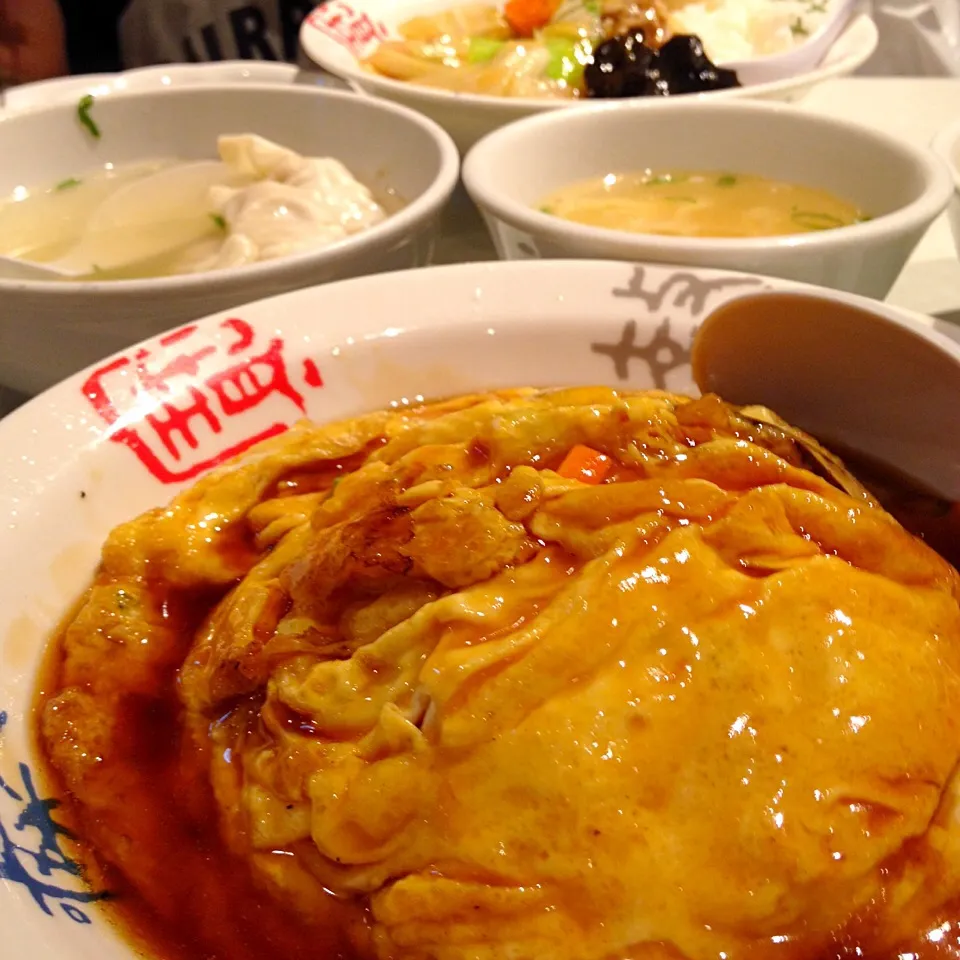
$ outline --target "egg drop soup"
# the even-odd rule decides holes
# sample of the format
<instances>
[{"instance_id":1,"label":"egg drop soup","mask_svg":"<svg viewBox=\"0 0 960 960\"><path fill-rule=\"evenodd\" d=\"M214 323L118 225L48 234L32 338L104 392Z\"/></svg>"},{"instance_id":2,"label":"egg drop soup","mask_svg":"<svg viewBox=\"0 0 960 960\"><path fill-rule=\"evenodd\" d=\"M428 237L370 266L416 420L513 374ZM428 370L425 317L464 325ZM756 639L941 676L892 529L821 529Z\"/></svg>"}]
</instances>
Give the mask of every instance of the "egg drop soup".
<instances>
[{"instance_id":1,"label":"egg drop soup","mask_svg":"<svg viewBox=\"0 0 960 960\"><path fill-rule=\"evenodd\" d=\"M567 186L545 198L539 208L544 212L585 225L636 233L709 238L746 238L801 234L853 225L870 218L855 205L822 189L751 175L717 172L644 171L608 175Z\"/></svg>"}]
</instances>

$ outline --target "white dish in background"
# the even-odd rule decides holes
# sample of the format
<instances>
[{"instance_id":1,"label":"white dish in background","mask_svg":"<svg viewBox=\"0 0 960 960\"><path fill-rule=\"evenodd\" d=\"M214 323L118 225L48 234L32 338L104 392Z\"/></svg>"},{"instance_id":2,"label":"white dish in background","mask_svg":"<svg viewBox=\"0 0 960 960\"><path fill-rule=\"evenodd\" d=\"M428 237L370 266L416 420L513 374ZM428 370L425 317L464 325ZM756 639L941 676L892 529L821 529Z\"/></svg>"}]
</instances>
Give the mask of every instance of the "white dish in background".
<instances>
[{"instance_id":1,"label":"white dish in background","mask_svg":"<svg viewBox=\"0 0 960 960\"><path fill-rule=\"evenodd\" d=\"M407 205L377 225L329 246L283 258L215 272L154 279L84 282L0 280L0 384L33 394L109 353L183 322L257 298L332 280L426 264L431 254L440 213L458 181L457 151L448 136L429 120L402 107L345 93L303 87L249 84L113 94L97 100L91 112L103 135L96 140L78 123L75 101L0 118L0 195L8 197L17 186L39 187L79 175L99 165L169 157L187 160L214 158L218 133L257 133L308 156L334 156L378 195L393 190Z\"/></svg>"},{"instance_id":2,"label":"white dish in background","mask_svg":"<svg viewBox=\"0 0 960 960\"><path fill-rule=\"evenodd\" d=\"M300 33L301 45L306 54L325 71L349 82L356 89L413 107L441 124L450 134L463 152L486 134L506 124L537 113L582 105L586 101L539 98L512 98L474 94L459 94L383 77L360 65L383 39L397 37L396 28L412 16L433 14L457 5L456 0L330 0L304 19ZM671 109L678 99L696 98L714 102L742 98L793 100L824 80L851 74L870 57L877 44L877 31L868 13L858 10L817 68L786 79L681 98L640 98L635 101L648 110Z\"/></svg>"},{"instance_id":3,"label":"white dish in background","mask_svg":"<svg viewBox=\"0 0 960 960\"><path fill-rule=\"evenodd\" d=\"M103 361L52 389L0 423L0 520L0 562L7 574L0 583L0 776L8 789L0 789L5 880L0 886L0 923L8 956L48 960L129 960L137 954L101 914L68 861L46 859L47 875L38 872L34 853L54 857L56 809L41 804L49 788L31 775L36 763L30 727L35 677L45 642L92 577L103 539L114 525L168 499L206 468L265 434L281 431L303 416L324 421L358 414L406 398L440 396L504 386L602 384L694 392L689 365L690 344L698 323L721 303L754 291L803 289L794 284L714 271L579 261L468 265L372 277L298 292L217 315ZM851 297L827 294L842 302L860 304L925 336L956 361L960 350L930 330L930 321ZM878 396L876 415L882 422L885 403L899 400ZM226 388L236 388L231 406L223 406Z\"/></svg>"},{"instance_id":4,"label":"white dish in background","mask_svg":"<svg viewBox=\"0 0 960 960\"><path fill-rule=\"evenodd\" d=\"M952 191L948 171L934 154L874 130L778 104L745 101L717 103L693 100L678 104L669 112L646 111L643 104L598 105L567 115L552 113L530 118L487 136L464 160L463 177L466 188L483 213L501 259L597 257L750 271L844 290L883 299L927 228L946 206ZM644 169L716 171L758 175L824 189L875 218L853 226L788 236L741 239L672 237L590 227L540 212L538 206L548 194L583 180Z\"/></svg>"}]
</instances>

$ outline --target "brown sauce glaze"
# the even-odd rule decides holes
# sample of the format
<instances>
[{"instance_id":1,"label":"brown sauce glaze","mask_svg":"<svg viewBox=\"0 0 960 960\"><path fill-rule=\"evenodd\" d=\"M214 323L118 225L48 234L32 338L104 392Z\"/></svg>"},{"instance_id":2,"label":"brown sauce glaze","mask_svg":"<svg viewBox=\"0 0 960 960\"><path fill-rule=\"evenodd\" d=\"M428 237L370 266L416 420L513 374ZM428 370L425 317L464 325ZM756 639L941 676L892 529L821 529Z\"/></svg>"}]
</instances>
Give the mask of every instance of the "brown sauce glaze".
<instances>
[{"instance_id":1,"label":"brown sauce glaze","mask_svg":"<svg viewBox=\"0 0 960 960\"><path fill-rule=\"evenodd\" d=\"M374 451L387 443L387 437L379 437L355 454L336 460L320 461L314 466L301 467L291 470L280 478L266 495L264 499L306 494L327 490L334 486L339 478L356 470Z\"/></svg>"}]
</instances>

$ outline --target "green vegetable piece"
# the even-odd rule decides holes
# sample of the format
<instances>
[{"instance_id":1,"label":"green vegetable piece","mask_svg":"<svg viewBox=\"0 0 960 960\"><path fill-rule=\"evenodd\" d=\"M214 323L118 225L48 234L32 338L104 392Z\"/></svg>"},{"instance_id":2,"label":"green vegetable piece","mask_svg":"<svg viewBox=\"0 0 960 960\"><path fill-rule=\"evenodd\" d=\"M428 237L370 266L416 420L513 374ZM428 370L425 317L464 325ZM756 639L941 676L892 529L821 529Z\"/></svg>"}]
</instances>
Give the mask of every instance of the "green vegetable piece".
<instances>
[{"instance_id":1,"label":"green vegetable piece","mask_svg":"<svg viewBox=\"0 0 960 960\"><path fill-rule=\"evenodd\" d=\"M492 38L484 37L474 37L470 39L467 57L469 63L474 64L485 63L491 61L500 51L504 45L504 41Z\"/></svg>"},{"instance_id":2,"label":"green vegetable piece","mask_svg":"<svg viewBox=\"0 0 960 960\"><path fill-rule=\"evenodd\" d=\"M795 36L806 36L810 33L803 23L802 19L798 16L794 22L790 26L791 33Z\"/></svg>"},{"instance_id":3,"label":"green vegetable piece","mask_svg":"<svg viewBox=\"0 0 960 960\"><path fill-rule=\"evenodd\" d=\"M224 232L227 230L227 224L223 216L217 213L209 213L210 218L217 228Z\"/></svg>"},{"instance_id":4,"label":"green vegetable piece","mask_svg":"<svg viewBox=\"0 0 960 960\"><path fill-rule=\"evenodd\" d=\"M831 229L844 226L844 221L837 217L823 212L794 210L791 215L792 222L802 228L810 231Z\"/></svg>"},{"instance_id":5,"label":"green vegetable piece","mask_svg":"<svg viewBox=\"0 0 960 960\"><path fill-rule=\"evenodd\" d=\"M564 38L550 38L546 42L550 57L545 69L546 77L553 80L564 80L574 84L578 84L583 73L584 65L577 56L578 50L581 46L581 41Z\"/></svg>"},{"instance_id":6,"label":"green vegetable piece","mask_svg":"<svg viewBox=\"0 0 960 960\"><path fill-rule=\"evenodd\" d=\"M72 188L80 185L81 180L72 177L64 180L57 184L55 188L56 191L60 191Z\"/></svg>"},{"instance_id":7,"label":"green vegetable piece","mask_svg":"<svg viewBox=\"0 0 960 960\"><path fill-rule=\"evenodd\" d=\"M101 138L101 132L98 126L90 116L90 112L94 104L94 96L87 94L81 98L78 104L77 112L80 123L84 126L95 139Z\"/></svg>"},{"instance_id":8,"label":"green vegetable piece","mask_svg":"<svg viewBox=\"0 0 960 960\"><path fill-rule=\"evenodd\" d=\"M724 187L729 187L735 185L737 181L736 176L728 174L726 174L719 177L717 181L717 186Z\"/></svg>"},{"instance_id":9,"label":"green vegetable piece","mask_svg":"<svg viewBox=\"0 0 960 960\"><path fill-rule=\"evenodd\" d=\"M540 212L551 215L553 214L553 209L549 206L544 205L539 208Z\"/></svg>"}]
</instances>

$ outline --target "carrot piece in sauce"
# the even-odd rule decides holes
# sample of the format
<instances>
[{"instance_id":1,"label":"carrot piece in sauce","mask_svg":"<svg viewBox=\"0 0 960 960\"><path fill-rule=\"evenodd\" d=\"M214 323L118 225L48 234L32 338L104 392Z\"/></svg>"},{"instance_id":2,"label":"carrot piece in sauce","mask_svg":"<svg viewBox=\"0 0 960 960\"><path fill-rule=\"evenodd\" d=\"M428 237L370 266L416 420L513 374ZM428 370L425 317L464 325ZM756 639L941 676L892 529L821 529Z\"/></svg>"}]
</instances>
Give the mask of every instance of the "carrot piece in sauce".
<instances>
[{"instance_id":1,"label":"carrot piece in sauce","mask_svg":"<svg viewBox=\"0 0 960 960\"><path fill-rule=\"evenodd\" d=\"M574 479L586 484L599 484L610 472L613 466L609 457L585 445L577 444L570 449L557 471L559 475L568 479Z\"/></svg>"},{"instance_id":2,"label":"carrot piece in sauce","mask_svg":"<svg viewBox=\"0 0 960 960\"><path fill-rule=\"evenodd\" d=\"M518 37L531 37L535 32L548 24L559 7L559 0L507 0L503 13L504 17L514 34Z\"/></svg>"}]
</instances>

